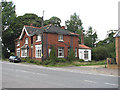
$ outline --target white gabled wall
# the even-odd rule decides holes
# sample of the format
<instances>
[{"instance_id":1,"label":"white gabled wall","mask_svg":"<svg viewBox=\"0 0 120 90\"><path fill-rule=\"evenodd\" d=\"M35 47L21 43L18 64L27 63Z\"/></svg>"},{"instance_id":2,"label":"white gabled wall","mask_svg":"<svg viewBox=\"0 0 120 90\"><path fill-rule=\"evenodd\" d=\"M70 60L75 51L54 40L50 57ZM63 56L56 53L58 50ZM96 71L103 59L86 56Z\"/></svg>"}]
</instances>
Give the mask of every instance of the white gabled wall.
<instances>
[{"instance_id":1,"label":"white gabled wall","mask_svg":"<svg viewBox=\"0 0 120 90\"><path fill-rule=\"evenodd\" d=\"M86 61L91 61L91 50L89 49L79 49L79 59L83 59ZM88 51L88 59L84 59L84 55L84 51Z\"/></svg>"}]
</instances>

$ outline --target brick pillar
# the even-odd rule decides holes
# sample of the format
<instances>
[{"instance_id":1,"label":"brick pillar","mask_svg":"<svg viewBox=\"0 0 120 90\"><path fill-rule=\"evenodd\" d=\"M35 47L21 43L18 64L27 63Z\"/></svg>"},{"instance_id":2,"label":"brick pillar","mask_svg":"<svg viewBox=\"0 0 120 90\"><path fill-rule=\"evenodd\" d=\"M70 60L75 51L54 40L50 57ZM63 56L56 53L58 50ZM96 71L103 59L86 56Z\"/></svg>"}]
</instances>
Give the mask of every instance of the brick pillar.
<instances>
[{"instance_id":1,"label":"brick pillar","mask_svg":"<svg viewBox=\"0 0 120 90\"><path fill-rule=\"evenodd\" d=\"M119 64L120 66L120 37L116 37L116 60L117 64Z\"/></svg>"}]
</instances>

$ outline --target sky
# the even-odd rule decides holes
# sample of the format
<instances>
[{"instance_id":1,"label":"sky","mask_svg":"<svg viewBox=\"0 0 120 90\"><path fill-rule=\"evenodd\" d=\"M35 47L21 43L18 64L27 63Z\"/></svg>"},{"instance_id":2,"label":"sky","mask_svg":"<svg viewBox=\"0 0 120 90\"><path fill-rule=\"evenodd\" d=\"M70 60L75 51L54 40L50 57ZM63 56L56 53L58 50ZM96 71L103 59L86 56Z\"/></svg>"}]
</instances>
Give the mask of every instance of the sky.
<instances>
[{"instance_id":1,"label":"sky","mask_svg":"<svg viewBox=\"0 0 120 90\"><path fill-rule=\"evenodd\" d=\"M6 0L9 1L13 1L16 6L16 10L17 16L24 15L26 13L33 13L41 17L43 13L43 9L45 11L44 14L44 20L51 18L52 16L56 16L60 18L62 22L61 23L62 27L63 26L65 25L65 21L70 19L70 15L74 15L72 14L77 13L82 21L84 29L87 30L88 30L88 27L91 26L93 27L93 30L96 30L99 39L102 40L106 38L107 31L111 30L115 30L118 29L118 3L120 0Z\"/></svg>"}]
</instances>

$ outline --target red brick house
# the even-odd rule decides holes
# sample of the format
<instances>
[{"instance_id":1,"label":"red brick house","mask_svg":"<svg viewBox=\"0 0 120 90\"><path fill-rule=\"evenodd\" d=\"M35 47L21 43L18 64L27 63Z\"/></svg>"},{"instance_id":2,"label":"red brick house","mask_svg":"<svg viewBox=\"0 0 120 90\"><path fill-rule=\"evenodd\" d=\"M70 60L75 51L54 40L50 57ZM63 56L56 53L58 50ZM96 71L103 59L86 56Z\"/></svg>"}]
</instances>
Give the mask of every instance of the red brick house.
<instances>
[{"instance_id":1,"label":"red brick house","mask_svg":"<svg viewBox=\"0 0 120 90\"><path fill-rule=\"evenodd\" d=\"M75 51L75 56L78 57L79 39L78 37L79 35L68 31L63 28L61 28L50 24L40 28L38 27L29 26L25 25L22 30L21 34L15 41L15 55L20 57L21 58L29 57L32 58L39 60L43 60L49 57L49 54L51 50L51 45L54 45L56 49L57 55L60 58L67 58L70 47L73 47L74 53Z\"/></svg>"},{"instance_id":2,"label":"red brick house","mask_svg":"<svg viewBox=\"0 0 120 90\"><path fill-rule=\"evenodd\" d=\"M120 29L119 29L114 36L116 41L116 60L117 64L119 64L120 66Z\"/></svg>"}]
</instances>

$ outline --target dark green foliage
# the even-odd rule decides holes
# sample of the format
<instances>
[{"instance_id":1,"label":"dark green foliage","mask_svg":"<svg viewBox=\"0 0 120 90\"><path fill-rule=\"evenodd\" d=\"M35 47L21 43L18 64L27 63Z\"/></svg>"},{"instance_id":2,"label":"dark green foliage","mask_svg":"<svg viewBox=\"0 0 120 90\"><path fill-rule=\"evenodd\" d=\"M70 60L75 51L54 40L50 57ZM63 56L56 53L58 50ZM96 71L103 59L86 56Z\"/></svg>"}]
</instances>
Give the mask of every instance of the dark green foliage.
<instances>
[{"instance_id":1,"label":"dark green foliage","mask_svg":"<svg viewBox=\"0 0 120 90\"><path fill-rule=\"evenodd\" d=\"M60 18L54 16L52 17L48 20L46 20L44 21L44 25L53 24L51 25L59 26L60 28L61 24L60 26L61 21Z\"/></svg>"},{"instance_id":2,"label":"dark green foliage","mask_svg":"<svg viewBox=\"0 0 120 90\"><path fill-rule=\"evenodd\" d=\"M82 22L78 15L75 13L72 15L71 14L70 20L65 21L65 26L66 24L67 30L68 30L72 32L75 32L76 34L77 30L82 30L83 29L82 24Z\"/></svg>"},{"instance_id":3,"label":"dark green foliage","mask_svg":"<svg viewBox=\"0 0 120 90\"><path fill-rule=\"evenodd\" d=\"M79 59L79 62L84 62L84 60L83 59Z\"/></svg>"},{"instance_id":4,"label":"dark green foliage","mask_svg":"<svg viewBox=\"0 0 120 90\"><path fill-rule=\"evenodd\" d=\"M22 62L24 62L31 63L39 65L42 65L42 62L38 60L34 60L28 57L24 58L23 57Z\"/></svg>"},{"instance_id":5,"label":"dark green foliage","mask_svg":"<svg viewBox=\"0 0 120 90\"><path fill-rule=\"evenodd\" d=\"M97 43L96 45L97 47L92 49L92 59L97 60L102 60L108 58L114 58L115 59L116 58L115 49L115 38L112 36L116 33L112 33L114 32L111 30L112 32L109 33L108 38L104 39L104 40Z\"/></svg>"},{"instance_id":6,"label":"dark green foliage","mask_svg":"<svg viewBox=\"0 0 120 90\"><path fill-rule=\"evenodd\" d=\"M75 51L74 53L73 48L70 48L70 50L69 54L67 58L68 61L71 62L76 59L75 56Z\"/></svg>"},{"instance_id":7,"label":"dark green foliage","mask_svg":"<svg viewBox=\"0 0 120 90\"><path fill-rule=\"evenodd\" d=\"M95 44L98 38L97 35L96 31L93 31L92 27L90 26L88 31L87 32L84 36L84 43L87 47L88 46L92 48L95 47Z\"/></svg>"},{"instance_id":8,"label":"dark green foliage","mask_svg":"<svg viewBox=\"0 0 120 90\"><path fill-rule=\"evenodd\" d=\"M51 50L49 58L50 59L54 61L55 61L57 57L56 52L55 46L53 45L51 45Z\"/></svg>"}]
</instances>

